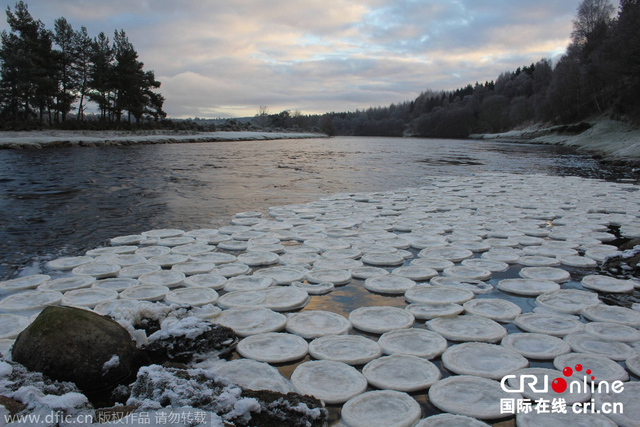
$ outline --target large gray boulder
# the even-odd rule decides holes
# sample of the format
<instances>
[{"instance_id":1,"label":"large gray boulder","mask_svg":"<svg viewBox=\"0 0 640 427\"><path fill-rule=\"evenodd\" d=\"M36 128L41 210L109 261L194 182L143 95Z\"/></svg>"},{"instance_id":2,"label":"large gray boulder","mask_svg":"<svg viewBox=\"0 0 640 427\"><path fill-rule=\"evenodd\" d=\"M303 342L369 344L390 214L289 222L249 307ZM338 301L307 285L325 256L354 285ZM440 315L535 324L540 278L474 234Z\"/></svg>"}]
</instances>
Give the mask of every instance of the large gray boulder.
<instances>
[{"instance_id":1,"label":"large gray boulder","mask_svg":"<svg viewBox=\"0 0 640 427\"><path fill-rule=\"evenodd\" d=\"M32 371L41 372L54 380L74 382L83 392L90 394L106 391L113 388L132 374L135 368L136 346L128 332L115 321L86 310L68 307L46 307L31 325L18 335L12 350L12 360L20 363Z\"/></svg>"}]
</instances>

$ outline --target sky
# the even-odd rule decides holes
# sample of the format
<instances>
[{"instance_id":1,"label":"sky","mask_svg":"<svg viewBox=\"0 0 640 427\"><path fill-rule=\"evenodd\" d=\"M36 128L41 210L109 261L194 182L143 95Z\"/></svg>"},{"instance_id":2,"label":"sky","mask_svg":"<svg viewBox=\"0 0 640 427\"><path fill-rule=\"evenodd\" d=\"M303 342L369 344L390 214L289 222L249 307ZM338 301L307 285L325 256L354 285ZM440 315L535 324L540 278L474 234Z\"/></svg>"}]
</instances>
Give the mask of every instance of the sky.
<instances>
[{"instance_id":1,"label":"sky","mask_svg":"<svg viewBox=\"0 0 640 427\"><path fill-rule=\"evenodd\" d=\"M297 109L303 114L350 111L410 101L426 90L453 90L480 81L494 80L503 72L547 58L558 58L567 48L579 0L211 0L25 0L31 14L52 30L55 18L63 16L77 29L84 25L92 38L102 31L112 39L114 30L124 29L147 70L152 70L162 85L159 91L165 98L164 110L173 118L199 117L206 118L254 116L262 105L271 113ZM0 0L3 9L15 7L15 1ZM9 29L3 18L0 29Z\"/></svg>"}]
</instances>

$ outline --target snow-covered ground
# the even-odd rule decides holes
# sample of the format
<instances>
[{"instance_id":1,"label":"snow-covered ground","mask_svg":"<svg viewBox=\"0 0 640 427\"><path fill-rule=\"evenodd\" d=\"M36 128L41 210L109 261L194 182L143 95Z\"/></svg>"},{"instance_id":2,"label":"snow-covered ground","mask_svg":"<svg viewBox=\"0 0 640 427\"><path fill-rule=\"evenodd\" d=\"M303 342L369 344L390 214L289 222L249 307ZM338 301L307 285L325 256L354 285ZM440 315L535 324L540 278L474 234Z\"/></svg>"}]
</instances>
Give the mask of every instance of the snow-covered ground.
<instances>
[{"instance_id":1,"label":"snow-covered ground","mask_svg":"<svg viewBox=\"0 0 640 427\"><path fill-rule=\"evenodd\" d=\"M523 129L495 134L472 135L471 138L482 139L493 139L511 142L521 142L538 143L570 146L604 156L608 160L624 160L640 164L640 129L622 122L607 119L590 122L591 128L579 134L564 133L556 131L557 128L546 128L536 125Z\"/></svg>"},{"instance_id":2,"label":"snow-covered ground","mask_svg":"<svg viewBox=\"0 0 640 427\"><path fill-rule=\"evenodd\" d=\"M292 132L252 132L248 131L232 132L219 131L215 132L188 133L148 132L88 131L66 131L50 130L48 131L10 132L0 132L0 148L39 148L51 146L75 146L110 145L129 145L138 143L156 144L161 143L196 142L243 141L312 138L325 137L325 134Z\"/></svg>"}]
</instances>

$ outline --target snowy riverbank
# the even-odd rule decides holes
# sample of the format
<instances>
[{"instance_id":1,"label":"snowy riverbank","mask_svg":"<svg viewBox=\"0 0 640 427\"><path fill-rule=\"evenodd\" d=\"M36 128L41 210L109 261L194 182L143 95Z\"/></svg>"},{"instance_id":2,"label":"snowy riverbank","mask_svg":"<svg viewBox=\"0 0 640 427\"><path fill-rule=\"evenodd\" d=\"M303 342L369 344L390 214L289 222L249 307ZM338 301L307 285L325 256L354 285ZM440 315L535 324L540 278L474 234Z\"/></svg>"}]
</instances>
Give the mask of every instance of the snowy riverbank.
<instances>
[{"instance_id":1,"label":"snowy riverbank","mask_svg":"<svg viewBox=\"0 0 640 427\"><path fill-rule=\"evenodd\" d=\"M489 139L510 142L522 142L561 145L574 147L582 151L587 151L601 156L608 161L623 161L640 165L640 129L619 121L609 120L597 120L589 123L592 127L579 133L580 126L569 127L565 126L546 127L535 125L525 128L497 134L478 134L469 136L474 139Z\"/></svg>"},{"instance_id":2,"label":"snowy riverbank","mask_svg":"<svg viewBox=\"0 0 640 427\"><path fill-rule=\"evenodd\" d=\"M226 132L222 131L214 132L188 133L142 132L95 131L65 131L51 130L49 131L12 132L0 132L0 148L9 149L39 148L63 146L96 146L119 145L182 143L207 142L242 141L313 138L327 137L323 134L294 132L251 132L247 131L235 132Z\"/></svg>"}]
</instances>

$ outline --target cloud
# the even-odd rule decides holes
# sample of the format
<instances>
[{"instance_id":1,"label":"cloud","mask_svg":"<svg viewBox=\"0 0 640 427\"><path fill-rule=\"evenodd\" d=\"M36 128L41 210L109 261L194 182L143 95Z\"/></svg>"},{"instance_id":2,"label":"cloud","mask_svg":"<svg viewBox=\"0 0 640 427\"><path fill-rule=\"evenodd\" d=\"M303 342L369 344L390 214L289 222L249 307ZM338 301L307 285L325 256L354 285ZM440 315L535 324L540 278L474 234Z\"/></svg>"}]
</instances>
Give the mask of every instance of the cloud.
<instances>
[{"instance_id":1,"label":"cloud","mask_svg":"<svg viewBox=\"0 0 640 427\"><path fill-rule=\"evenodd\" d=\"M500 73L562 52L568 43L572 20L580 0L527 2L518 0L282 0L276 3L256 0L184 0L177 2L171 0L135 1L62 0L55 2L36 1L29 5L30 12L52 29L54 18L64 15L75 28L85 25L92 36L103 30L109 36L118 28L124 28L147 68L154 70L162 85L160 91L166 98L165 109L173 117L253 115L259 105L269 105L272 112L288 109L301 109L304 113L352 110L410 100L426 89L454 89L473 82L495 79ZM4 6L14 4L3 0Z\"/></svg>"}]
</instances>

